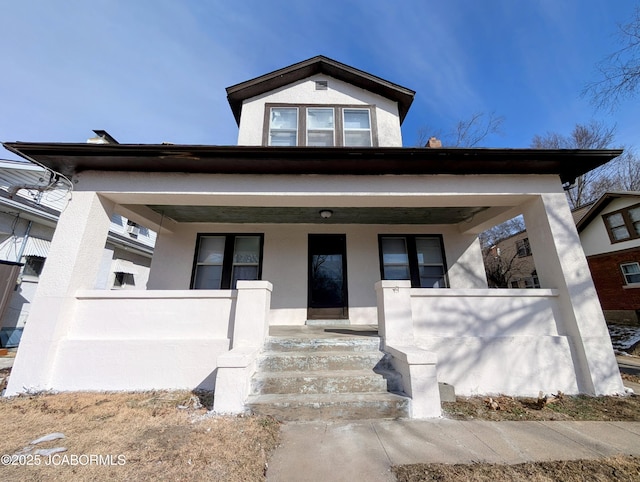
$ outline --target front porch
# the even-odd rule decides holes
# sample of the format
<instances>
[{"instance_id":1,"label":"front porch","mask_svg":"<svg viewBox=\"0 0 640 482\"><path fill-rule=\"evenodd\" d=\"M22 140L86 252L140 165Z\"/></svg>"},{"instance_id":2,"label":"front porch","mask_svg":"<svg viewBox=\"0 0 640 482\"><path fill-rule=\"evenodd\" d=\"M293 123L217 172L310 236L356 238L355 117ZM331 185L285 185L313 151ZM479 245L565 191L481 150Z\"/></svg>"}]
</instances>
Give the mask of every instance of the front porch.
<instances>
[{"instance_id":1,"label":"front porch","mask_svg":"<svg viewBox=\"0 0 640 482\"><path fill-rule=\"evenodd\" d=\"M121 390L163 388L215 388L219 412L243 411L259 356L271 329L287 326L304 326L310 315L315 256L340 256L341 275L330 280L342 287L341 309L352 327L378 324L382 348L402 377L402 391L411 397L411 416L420 418L439 415L437 383L449 383L462 395L494 393L529 396L559 390L568 393L608 394L624 392L607 331L564 195L553 175L525 179L509 176L342 176L264 176L259 179L232 175L167 177L157 173L102 174L80 174L79 188L59 222L7 393L13 394L28 390ZM121 292L93 289L111 215L116 212L159 233L146 290ZM520 213L526 221L537 270L542 288L526 290L489 290L477 233ZM204 278L220 289L195 289L199 265L218 275ZM237 265L254 274L258 280L244 280L233 273ZM201 258L202 238L215 240ZM386 251L389 238L389 246L407 245L407 252ZM250 237L240 256L233 250ZM339 253L324 249L331 238ZM332 210L332 217L320 217L320 210Z\"/></svg>"}]
</instances>

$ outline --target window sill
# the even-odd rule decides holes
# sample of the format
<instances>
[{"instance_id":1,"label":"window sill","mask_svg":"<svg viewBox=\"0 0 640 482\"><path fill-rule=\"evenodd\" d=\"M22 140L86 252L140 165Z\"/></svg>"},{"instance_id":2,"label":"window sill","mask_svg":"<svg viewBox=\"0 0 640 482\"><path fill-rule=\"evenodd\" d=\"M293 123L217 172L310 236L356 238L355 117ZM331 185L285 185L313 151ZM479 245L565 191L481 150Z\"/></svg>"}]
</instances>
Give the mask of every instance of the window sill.
<instances>
[{"instance_id":1,"label":"window sill","mask_svg":"<svg viewBox=\"0 0 640 482\"><path fill-rule=\"evenodd\" d=\"M39 282L39 278L38 276L28 275L23 275L22 278L22 282L38 283Z\"/></svg>"},{"instance_id":2,"label":"window sill","mask_svg":"<svg viewBox=\"0 0 640 482\"><path fill-rule=\"evenodd\" d=\"M640 288L640 283L632 283L624 285L623 284L623 289L636 289Z\"/></svg>"}]
</instances>

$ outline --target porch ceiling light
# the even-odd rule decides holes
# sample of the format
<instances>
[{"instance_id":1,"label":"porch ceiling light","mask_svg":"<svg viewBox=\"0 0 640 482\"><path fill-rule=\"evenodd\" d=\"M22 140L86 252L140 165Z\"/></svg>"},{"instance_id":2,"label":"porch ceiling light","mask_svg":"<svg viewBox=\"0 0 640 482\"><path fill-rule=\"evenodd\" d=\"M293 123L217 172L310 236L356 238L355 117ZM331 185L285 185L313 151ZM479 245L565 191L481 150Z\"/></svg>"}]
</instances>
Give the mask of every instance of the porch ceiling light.
<instances>
[{"instance_id":1,"label":"porch ceiling light","mask_svg":"<svg viewBox=\"0 0 640 482\"><path fill-rule=\"evenodd\" d=\"M331 210L326 209L318 211L320 215L323 219L327 219L331 217L333 213L333 211Z\"/></svg>"}]
</instances>

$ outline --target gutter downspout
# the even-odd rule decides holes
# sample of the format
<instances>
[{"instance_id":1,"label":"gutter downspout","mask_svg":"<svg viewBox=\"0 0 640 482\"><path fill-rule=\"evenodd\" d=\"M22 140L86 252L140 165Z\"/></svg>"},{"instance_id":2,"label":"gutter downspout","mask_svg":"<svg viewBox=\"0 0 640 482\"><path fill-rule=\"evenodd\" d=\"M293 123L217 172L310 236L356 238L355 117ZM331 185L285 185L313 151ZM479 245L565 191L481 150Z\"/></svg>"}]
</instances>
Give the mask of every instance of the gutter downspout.
<instances>
[{"instance_id":1,"label":"gutter downspout","mask_svg":"<svg viewBox=\"0 0 640 482\"><path fill-rule=\"evenodd\" d=\"M23 237L23 241L17 256L16 262L20 263L24 252L26 247L27 242L29 238L30 231L32 226L32 221L29 221L25 232Z\"/></svg>"}]
</instances>

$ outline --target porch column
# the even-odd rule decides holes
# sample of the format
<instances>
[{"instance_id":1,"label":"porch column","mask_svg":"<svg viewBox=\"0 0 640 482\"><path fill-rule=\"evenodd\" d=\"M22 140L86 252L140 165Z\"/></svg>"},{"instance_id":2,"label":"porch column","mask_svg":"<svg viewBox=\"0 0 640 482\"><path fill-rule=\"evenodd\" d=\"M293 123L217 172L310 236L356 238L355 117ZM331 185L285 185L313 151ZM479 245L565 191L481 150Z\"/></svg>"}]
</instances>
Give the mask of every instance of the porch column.
<instances>
[{"instance_id":1,"label":"porch column","mask_svg":"<svg viewBox=\"0 0 640 482\"><path fill-rule=\"evenodd\" d=\"M94 289L109 228L114 205L111 201L104 199L95 192L74 192L71 200L60 216L51 244L46 263L40 277L35 298L31 306L6 393L12 395L29 390L39 391L52 388L57 350L74 315L75 292L79 289Z\"/></svg>"},{"instance_id":2,"label":"porch column","mask_svg":"<svg viewBox=\"0 0 640 482\"><path fill-rule=\"evenodd\" d=\"M262 347L265 339L268 335L269 326L268 318L271 302L271 294L274 286L268 281L247 281L239 280L237 283L237 294L235 318L234 322L232 348L243 347Z\"/></svg>"},{"instance_id":3,"label":"porch column","mask_svg":"<svg viewBox=\"0 0 640 482\"><path fill-rule=\"evenodd\" d=\"M624 389L604 318L577 231L564 193L544 193L536 199L523 205L523 214L531 247L534 255L537 274L542 287L559 289L557 321L559 334L570 338L579 392L594 395L623 393Z\"/></svg>"},{"instance_id":4,"label":"porch column","mask_svg":"<svg viewBox=\"0 0 640 482\"><path fill-rule=\"evenodd\" d=\"M374 285L377 293L378 329L384 345L402 346L415 344L411 306L411 281L407 280L381 280Z\"/></svg>"},{"instance_id":5,"label":"porch column","mask_svg":"<svg viewBox=\"0 0 640 482\"><path fill-rule=\"evenodd\" d=\"M249 394L251 378L256 369L256 361L259 353L262 349L269 330L268 314L270 309L271 295L274 286L269 281L260 281L238 280L237 285L237 295L233 329L232 350L217 357L217 367L214 403L214 413L242 413L245 409L245 401Z\"/></svg>"}]
</instances>

